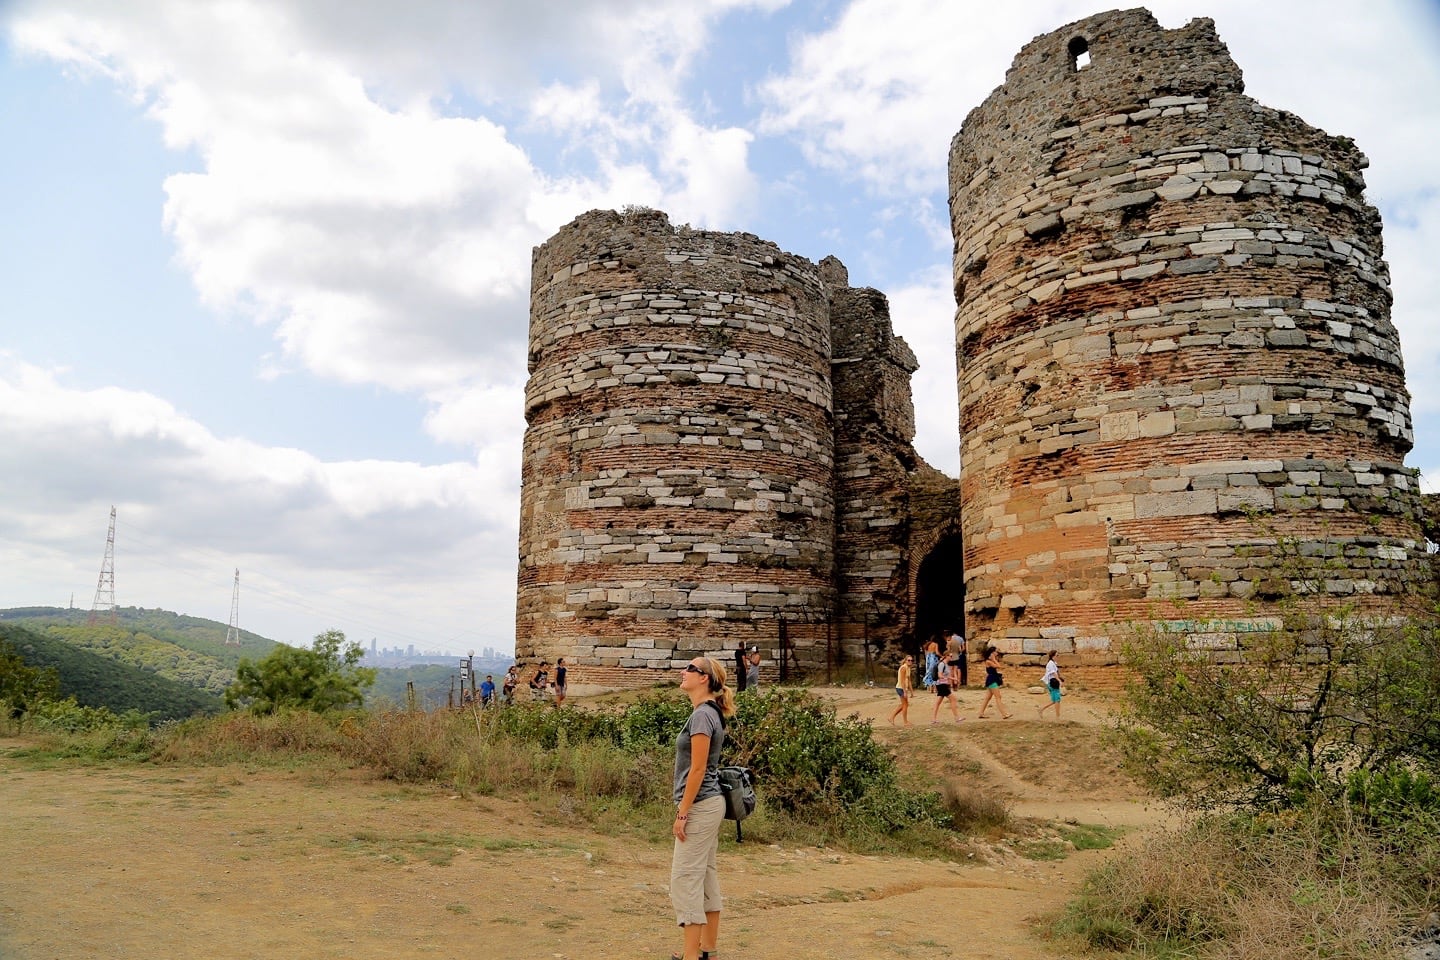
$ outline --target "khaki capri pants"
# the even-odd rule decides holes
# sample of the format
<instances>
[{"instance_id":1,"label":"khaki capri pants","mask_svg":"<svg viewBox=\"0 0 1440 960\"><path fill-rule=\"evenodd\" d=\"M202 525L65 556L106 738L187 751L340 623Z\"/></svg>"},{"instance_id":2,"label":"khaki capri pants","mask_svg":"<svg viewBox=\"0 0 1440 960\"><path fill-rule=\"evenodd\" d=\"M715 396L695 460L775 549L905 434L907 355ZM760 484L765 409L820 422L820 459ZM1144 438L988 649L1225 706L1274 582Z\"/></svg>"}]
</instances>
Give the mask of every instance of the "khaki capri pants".
<instances>
[{"instance_id":1,"label":"khaki capri pants","mask_svg":"<svg viewBox=\"0 0 1440 960\"><path fill-rule=\"evenodd\" d=\"M691 807L686 822L686 840L682 842L677 838L674 843L670 888L670 894L678 925L705 924L707 912L718 912L723 909L716 861L719 831L724 820L725 800L723 794L695 802Z\"/></svg>"}]
</instances>

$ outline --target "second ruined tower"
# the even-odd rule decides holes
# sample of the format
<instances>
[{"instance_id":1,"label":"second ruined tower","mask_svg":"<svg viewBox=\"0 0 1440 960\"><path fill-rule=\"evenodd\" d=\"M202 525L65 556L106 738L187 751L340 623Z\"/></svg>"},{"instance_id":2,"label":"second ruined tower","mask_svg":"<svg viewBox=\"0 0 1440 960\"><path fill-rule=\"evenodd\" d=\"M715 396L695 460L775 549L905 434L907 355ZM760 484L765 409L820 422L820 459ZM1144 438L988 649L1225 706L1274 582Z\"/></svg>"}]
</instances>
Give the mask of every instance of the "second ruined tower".
<instances>
[{"instance_id":1,"label":"second ruined tower","mask_svg":"<svg viewBox=\"0 0 1440 960\"><path fill-rule=\"evenodd\" d=\"M1353 144L1245 97L1241 75L1207 18L1165 31L1145 9L1099 14L1038 38L1021 50L1001 87L967 117L950 150L950 181L961 442L965 609L971 636L1014 650L1105 648L1122 621L1221 618L1234 630L1264 629L1284 550L1326 560L1323 596L1336 600L1401 591L1423 552L1415 475L1402 464L1413 437L1377 212L1362 196L1365 159Z\"/></svg>"}]
</instances>

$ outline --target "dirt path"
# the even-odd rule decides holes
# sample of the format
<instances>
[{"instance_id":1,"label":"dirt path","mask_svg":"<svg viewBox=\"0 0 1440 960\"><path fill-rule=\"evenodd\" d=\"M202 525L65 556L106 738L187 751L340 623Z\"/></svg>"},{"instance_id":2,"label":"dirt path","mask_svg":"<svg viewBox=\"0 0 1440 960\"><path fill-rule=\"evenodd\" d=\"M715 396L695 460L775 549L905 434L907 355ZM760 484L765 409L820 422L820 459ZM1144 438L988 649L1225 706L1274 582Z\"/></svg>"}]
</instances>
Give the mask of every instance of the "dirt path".
<instances>
[{"instance_id":1,"label":"dirt path","mask_svg":"<svg viewBox=\"0 0 1440 960\"><path fill-rule=\"evenodd\" d=\"M0 740L0 959L67 960L74 958L380 958L419 957L592 958L668 956L678 940L667 920L668 845L633 835L600 835L581 824L542 822L530 805L340 776L243 768L146 767L31 769L12 760ZM722 877L728 891L722 955L729 958L965 957L1054 960L1027 920L1063 904L1081 875L1110 852L1079 853L1061 861L1033 861L1009 853L959 864L748 844L722 847ZM1046 743L1094 741L1085 724L1025 721L1017 703L1016 719L876 732L898 750L917 750L1012 795L1018 813L1144 829L1162 818L1110 779L1072 766L1058 784L1036 783L1055 768L1032 762ZM882 717L891 703L880 690L833 691L842 711ZM953 931L939 930L931 918L942 903L956 920ZM1071 756L1083 766L1099 756Z\"/></svg>"}]
</instances>

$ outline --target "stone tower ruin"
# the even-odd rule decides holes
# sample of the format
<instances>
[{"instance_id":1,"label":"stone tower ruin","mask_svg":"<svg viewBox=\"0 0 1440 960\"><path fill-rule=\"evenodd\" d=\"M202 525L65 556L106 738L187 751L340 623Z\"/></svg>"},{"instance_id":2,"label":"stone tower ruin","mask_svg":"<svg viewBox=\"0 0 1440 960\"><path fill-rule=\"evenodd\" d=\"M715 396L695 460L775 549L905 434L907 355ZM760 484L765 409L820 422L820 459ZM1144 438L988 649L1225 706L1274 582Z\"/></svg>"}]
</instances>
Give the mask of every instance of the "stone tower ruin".
<instances>
[{"instance_id":1,"label":"stone tower ruin","mask_svg":"<svg viewBox=\"0 0 1440 960\"><path fill-rule=\"evenodd\" d=\"M951 145L950 178L962 471L965 613L970 634L1014 651L1105 649L1121 620L1221 621L1216 639L1268 626L1284 551L1325 560L1324 597L1347 600L1403 591L1424 557L1416 475L1402 464L1412 444L1411 422L1377 212L1362 196L1365 158L1354 144L1245 97L1241 74L1207 18L1167 31L1140 9L1096 15L1031 41L1017 56L1002 86L970 114Z\"/></svg>"},{"instance_id":2,"label":"stone tower ruin","mask_svg":"<svg viewBox=\"0 0 1440 960\"><path fill-rule=\"evenodd\" d=\"M576 219L534 252L522 484L516 658L565 657L585 680L608 683L645 682L698 654L756 645L772 661L784 635L797 668L812 669L899 641L906 594L907 478L916 465L909 380L916 358L891 331L885 298L876 291L851 289L844 267L832 257L817 265L752 236L674 228L663 213L644 210L621 213L593 211Z\"/></svg>"}]
</instances>

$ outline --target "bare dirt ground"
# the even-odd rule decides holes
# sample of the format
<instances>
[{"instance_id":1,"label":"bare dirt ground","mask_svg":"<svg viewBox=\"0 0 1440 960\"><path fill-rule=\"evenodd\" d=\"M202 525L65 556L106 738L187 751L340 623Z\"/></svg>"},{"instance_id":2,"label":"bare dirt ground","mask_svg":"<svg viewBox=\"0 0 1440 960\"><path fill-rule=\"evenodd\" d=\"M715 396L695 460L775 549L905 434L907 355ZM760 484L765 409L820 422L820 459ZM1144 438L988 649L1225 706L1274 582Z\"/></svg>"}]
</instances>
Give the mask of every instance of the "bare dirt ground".
<instances>
[{"instance_id":1,"label":"bare dirt ground","mask_svg":"<svg viewBox=\"0 0 1440 960\"><path fill-rule=\"evenodd\" d=\"M143 766L34 768L8 755L20 742L0 739L0 959L67 960L74 958L584 958L665 957L679 945L666 894L670 845L631 833L606 833L538 811L556 804L468 797L343 774L230 767ZM1063 860L1029 860L1004 844L980 845L965 862L863 856L751 842L721 845L721 869L726 901L721 958L963 957L1050 960L1062 953L1039 937L1034 919L1062 906L1086 872L1167 820L1165 809L1144 803L1096 739L1105 704L1067 695L1064 723L1036 719L1037 696L1007 690L1013 720L975 720L979 692L961 693L965 722L929 726L931 698L917 694L910 729L891 728L885 721L894 695L881 687L825 690L841 710L873 721L878 738L939 776L955 777L1007 797L1019 815L1124 828L1128 833L1115 850L1073 853Z\"/></svg>"}]
</instances>

